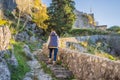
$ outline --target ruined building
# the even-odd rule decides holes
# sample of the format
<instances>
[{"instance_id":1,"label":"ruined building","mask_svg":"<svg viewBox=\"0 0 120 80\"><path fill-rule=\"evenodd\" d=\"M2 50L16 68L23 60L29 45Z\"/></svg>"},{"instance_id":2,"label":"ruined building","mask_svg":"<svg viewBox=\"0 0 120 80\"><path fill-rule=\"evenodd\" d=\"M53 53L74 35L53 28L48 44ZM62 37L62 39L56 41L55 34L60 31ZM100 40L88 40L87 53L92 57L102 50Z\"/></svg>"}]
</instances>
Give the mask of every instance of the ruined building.
<instances>
[{"instance_id":1,"label":"ruined building","mask_svg":"<svg viewBox=\"0 0 120 80\"><path fill-rule=\"evenodd\" d=\"M92 13L88 14L88 13L81 12L77 10L74 11L74 12L76 16L76 20L73 26L73 28L87 29L89 28L92 29L90 28L95 29L100 29L105 30L107 27L107 25L98 25L98 21L97 23L94 18L94 14Z\"/></svg>"}]
</instances>

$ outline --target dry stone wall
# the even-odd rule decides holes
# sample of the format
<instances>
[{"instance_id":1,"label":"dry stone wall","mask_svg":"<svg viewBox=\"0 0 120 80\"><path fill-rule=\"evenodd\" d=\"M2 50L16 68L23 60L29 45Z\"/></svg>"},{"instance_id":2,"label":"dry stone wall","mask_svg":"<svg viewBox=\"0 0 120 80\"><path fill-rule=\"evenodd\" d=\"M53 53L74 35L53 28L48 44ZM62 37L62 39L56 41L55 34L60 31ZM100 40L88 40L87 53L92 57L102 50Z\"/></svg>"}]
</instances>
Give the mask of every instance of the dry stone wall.
<instances>
[{"instance_id":1,"label":"dry stone wall","mask_svg":"<svg viewBox=\"0 0 120 80\"><path fill-rule=\"evenodd\" d=\"M59 54L58 59L60 59L61 60L63 64L67 66L74 74L77 79L80 80L120 80L120 62L114 61L109 60L109 59L96 56L85 53L83 53L71 50L70 49L60 48L59 51L58 56ZM47 48L45 44L43 47L43 51L42 52L47 55L49 54L47 53L49 53Z\"/></svg>"}]
</instances>

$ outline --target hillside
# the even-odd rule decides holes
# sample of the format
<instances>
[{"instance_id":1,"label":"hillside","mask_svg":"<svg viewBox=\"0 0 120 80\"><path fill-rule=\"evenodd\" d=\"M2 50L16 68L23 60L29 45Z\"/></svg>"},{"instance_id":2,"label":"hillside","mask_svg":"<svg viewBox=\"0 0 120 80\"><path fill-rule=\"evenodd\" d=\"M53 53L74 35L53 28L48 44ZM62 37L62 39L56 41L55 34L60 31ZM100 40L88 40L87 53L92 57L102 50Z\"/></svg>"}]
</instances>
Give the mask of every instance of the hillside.
<instances>
[{"instance_id":1,"label":"hillside","mask_svg":"<svg viewBox=\"0 0 120 80\"><path fill-rule=\"evenodd\" d=\"M113 34L112 29L107 31L105 26L104 28L100 29L95 29L97 28L95 27L100 25L96 25L96 22L94 18L94 14L89 14L77 11L74 7L74 3L73 0L64 2L64 0L61 2L65 4L64 5L56 1L51 4L51 7L47 8L41 1L42 0L0 0L0 80L74 80L72 79L79 80L119 80L120 78L119 72L120 68L120 62L119 64L120 56L120 35L114 31L114 33ZM55 29L58 34L60 37L60 45L56 65L50 64L48 65L47 60L48 62L48 48L46 45L47 40L51 29ZM111 65L108 68L107 65ZM67 5L72 5L70 6ZM61 7L58 6L63 6Z\"/></svg>"},{"instance_id":2,"label":"hillside","mask_svg":"<svg viewBox=\"0 0 120 80\"><path fill-rule=\"evenodd\" d=\"M0 61L1 59L0 66L0 71L3 73L0 73L0 80L30 80L34 78L35 76L35 74L39 74L37 77L35 78L39 77L41 80L41 77L47 75L39 69L37 68L40 68L40 65L36 58L34 57L33 52L36 50L40 49L42 44L44 43L44 39L43 35L44 29L38 26L38 25L35 20L34 22L33 16L37 14L40 10L36 8L36 4L37 6L38 7L46 7L42 5L38 5L34 2L36 1L28 0L30 1L24 0L0 0ZM39 72L35 73L34 75L33 73L34 71L33 67L37 69ZM32 66L31 68L32 63L33 63L39 66ZM34 12L32 11L33 9L38 11ZM41 4L39 0L37 4ZM38 73L41 72L42 75ZM47 77L49 77L48 75Z\"/></svg>"}]
</instances>

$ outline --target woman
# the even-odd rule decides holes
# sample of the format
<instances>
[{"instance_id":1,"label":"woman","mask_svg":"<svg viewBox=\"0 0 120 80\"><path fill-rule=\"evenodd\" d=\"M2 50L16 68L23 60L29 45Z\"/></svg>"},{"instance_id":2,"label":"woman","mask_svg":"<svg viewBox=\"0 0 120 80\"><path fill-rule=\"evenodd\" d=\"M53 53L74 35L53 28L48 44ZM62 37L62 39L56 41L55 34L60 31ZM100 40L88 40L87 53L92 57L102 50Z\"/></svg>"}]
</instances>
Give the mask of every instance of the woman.
<instances>
[{"instance_id":1,"label":"woman","mask_svg":"<svg viewBox=\"0 0 120 80\"><path fill-rule=\"evenodd\" d=\"M47 41L48 45L49 53L49 58L48 63L51 63L52 59L52 52L54 51L53 65L57 64L56 63L57 56L59 44L59 38L56 32L52 29L48 39L48 43Z\"/></svg>"}]
</instances>

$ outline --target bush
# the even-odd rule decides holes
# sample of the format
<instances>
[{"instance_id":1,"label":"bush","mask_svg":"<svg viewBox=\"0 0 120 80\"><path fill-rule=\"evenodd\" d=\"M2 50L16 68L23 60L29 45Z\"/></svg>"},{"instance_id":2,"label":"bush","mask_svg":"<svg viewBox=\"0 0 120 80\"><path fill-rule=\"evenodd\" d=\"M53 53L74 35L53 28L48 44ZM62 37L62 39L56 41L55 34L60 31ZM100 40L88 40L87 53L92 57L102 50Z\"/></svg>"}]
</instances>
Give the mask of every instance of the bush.
<instances>
[{"instance_id":1,"label":"bush","mask_svg":"<svg viewBox=\"0 0 120 80\"><path fill-rule=\"evenodd\" d=\"M0 18L0 26L4 25L8 23L9 22L5 20L1 20Z\"/></svg>"},{"instance_id":2,"label":"bush","mask_svg":"<svg viewBox=\"0 0 120 80\"><path fill-rule=\"evenodd\" d=\"M73 29L68 33L74 36L85 36L98 34L99 35L104 35L109 33L107 31L103 31L95 29Z\"/></svg>"},{"instance_id":3,"label":"bush","mask_svg":"<svg viewBox=\"0 0 120 80\"><path fill-rule=\"evenodd\" d=\"M120 26L113 26L107 29L108 31L119 32L120 30Z\"/></svg>"}]
</instances>

